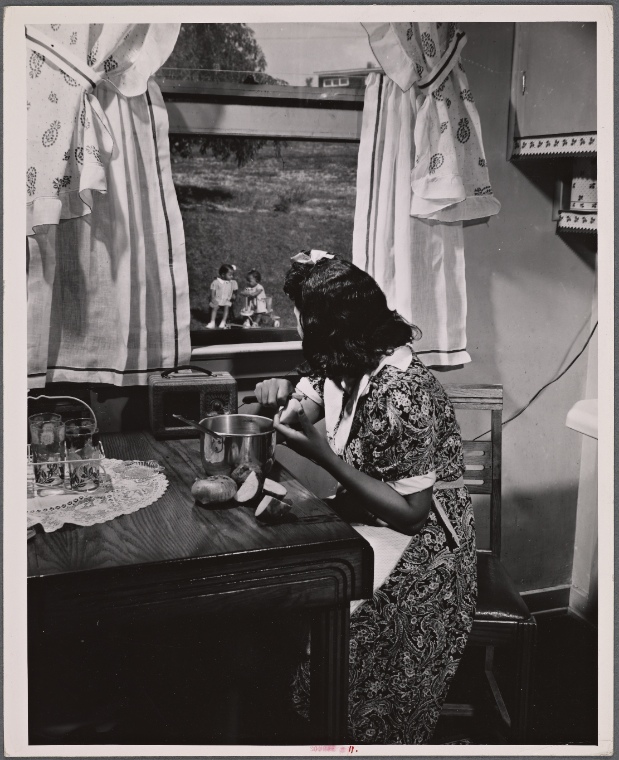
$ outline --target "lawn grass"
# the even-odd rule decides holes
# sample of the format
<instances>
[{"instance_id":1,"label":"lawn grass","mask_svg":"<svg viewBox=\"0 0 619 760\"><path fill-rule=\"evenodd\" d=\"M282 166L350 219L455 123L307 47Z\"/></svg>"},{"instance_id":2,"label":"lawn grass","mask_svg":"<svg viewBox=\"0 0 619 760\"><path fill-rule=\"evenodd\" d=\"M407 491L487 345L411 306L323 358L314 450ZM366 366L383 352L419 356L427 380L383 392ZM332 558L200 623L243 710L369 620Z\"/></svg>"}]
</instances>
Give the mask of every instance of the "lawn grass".
<instances>
[{"instance_id":1,"label":"lawn grass","mask_svg":"<svg viewBox=\"0 0 619 760\"><path fill-rule=\"evenodd\" d=\"M233 161L222 162L209 156L194 156L173 161L173 176L184 222L193 330L201 329L208 320L209 286L223 262L237 265L239 288L245 286L245 272L254 267L261 271L263 284L268 295L273 297L274 312L281 317L283 327L295 327L291 304L282 291L283 280L291 255L306 247L333 251L347 258L351 257L358 144L335 143L289 142L281 148L281 160L271 145L266 146L253 162L239 169Z\"/></svg>"}]
</instances>

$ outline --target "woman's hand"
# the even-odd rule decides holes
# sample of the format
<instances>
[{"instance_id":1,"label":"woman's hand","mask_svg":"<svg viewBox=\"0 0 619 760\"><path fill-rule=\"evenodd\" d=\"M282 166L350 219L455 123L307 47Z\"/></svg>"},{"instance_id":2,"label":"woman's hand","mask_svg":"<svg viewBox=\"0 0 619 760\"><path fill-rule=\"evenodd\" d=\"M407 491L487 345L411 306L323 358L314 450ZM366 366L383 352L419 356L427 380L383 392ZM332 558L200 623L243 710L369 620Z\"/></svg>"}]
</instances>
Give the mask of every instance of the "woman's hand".
<instances>
[{"instance_id":1,"label":"woman's hand","mask_svg":"<svg viewBox=\"0 0 619 760\"><path fill-rule=\"evenodd\" d=\"M279 412L274 419L274 427L284 439L289 448L324 467L334 455L326 439L314 426L308 418L300 404L298 410L288 418L287 424L281 423Z\"/></svg>"},{"instance_id":2,"label":"woman's hand","mask_svg":"<svg viewBox=\"0 0 619 760\"><path fill-rule=\"evenodd\" d=\"M255 394L259 403L265 406L279 409L281 407L286 405L294 390L294 388L291 382L282 378L274 378L258 383L255 388Z\"/></svg>"}]
</instances>

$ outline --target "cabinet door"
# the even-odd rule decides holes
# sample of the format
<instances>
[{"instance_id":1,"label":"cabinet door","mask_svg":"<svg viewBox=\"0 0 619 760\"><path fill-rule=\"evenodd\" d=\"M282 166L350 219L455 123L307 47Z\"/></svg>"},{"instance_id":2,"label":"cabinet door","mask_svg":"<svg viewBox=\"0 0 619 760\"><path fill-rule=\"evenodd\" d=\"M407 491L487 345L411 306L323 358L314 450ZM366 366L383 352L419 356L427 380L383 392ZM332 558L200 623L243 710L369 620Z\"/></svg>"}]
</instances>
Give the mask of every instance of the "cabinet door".
<instances>
[{"instance_id":1,"label":"cabinet door","mask_svg":"<svg viewBox=\"0 0 619 760\"><path fill-rule=\"evenodd\" d=\"M512 94L515 116L514 132L516 137L524 137L589 132L596 132L596 24L576 22L516 23Z\"/></svg>"}]
</instances>

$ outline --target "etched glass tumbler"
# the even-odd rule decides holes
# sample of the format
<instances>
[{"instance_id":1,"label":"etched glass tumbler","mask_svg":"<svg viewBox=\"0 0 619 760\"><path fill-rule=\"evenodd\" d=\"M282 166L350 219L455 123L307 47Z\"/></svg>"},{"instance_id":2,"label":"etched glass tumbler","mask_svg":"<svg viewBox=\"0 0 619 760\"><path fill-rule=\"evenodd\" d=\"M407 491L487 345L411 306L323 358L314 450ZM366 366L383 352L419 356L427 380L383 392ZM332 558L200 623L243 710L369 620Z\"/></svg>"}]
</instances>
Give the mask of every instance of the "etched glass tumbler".
<instances>
[{"instance_id":1,"label":"etched glass tumbler","mask_svg":"<svg viewBox=\"0 0 619 760\"><path fill-rule=\"evenodd\" d=\"M101 456L96 439L98 431L95 420L89 418L67 420L65 427L67 456L69 472L69 485L72 490L79 491L92 491L98 488L101 482L101 470L99 462Z\"/></svg>"},{"instance_id":2,"label":"etched glass tumbler","mask_svg":"<svg viewBox=\"0 0 619 760\"><path fill-rule=\"evenodd\" d=\"M31 453L36 483L39 488L63 488L65 451L65 426L59 414L51 413L39 413L28 417L31 441Z\"/></svg>"}]
</instances>

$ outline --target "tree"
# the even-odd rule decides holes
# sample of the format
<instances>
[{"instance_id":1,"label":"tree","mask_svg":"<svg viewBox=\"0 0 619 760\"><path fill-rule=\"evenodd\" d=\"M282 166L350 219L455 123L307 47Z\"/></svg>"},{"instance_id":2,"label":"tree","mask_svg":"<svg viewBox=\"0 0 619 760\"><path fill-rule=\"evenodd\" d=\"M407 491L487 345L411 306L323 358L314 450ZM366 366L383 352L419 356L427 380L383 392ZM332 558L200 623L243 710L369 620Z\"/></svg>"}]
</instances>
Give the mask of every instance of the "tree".
<instances>
[{"instance_id":1,"label":"tree","mask_svg":"<svg viewBox=\"0 0 619 760\"><path fill-rule=\"evenodd\" d=\"M250 84L287 84L282 80L276 79L265 73L267 63L263 53L255 38L254 33L246 24L221 23L217 24L182 24L174 51L159 74L167 79L192 81L231 82ZM224 161L233 156L239 167L252 160L260 149L270 141L251 138L231 138L201 136L191 137L177 137L171 140L172 155L188 157L196 147L202 155L209 152L215 157ZM279 153L279 144L275 143L277 152Z\"/></svg>"},{"instance_id":2,"label":"tree","mask_svg":"<svg viewBox=\"0 0 619 760\"><path fill-rule=\"evenodd\" d=\"M266 60L252 30L245 24L223 24L183 24L174 50L163 69L167 78L180 78L195 81L232 81L241 82L251 72L264 72L266 68Z\"/></svg>"}]
</instances>

